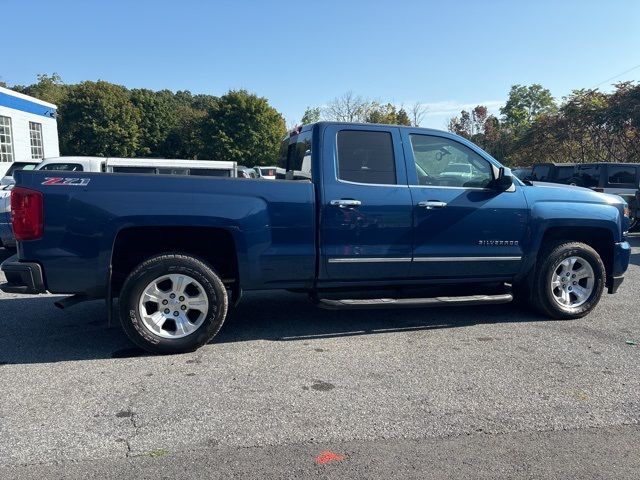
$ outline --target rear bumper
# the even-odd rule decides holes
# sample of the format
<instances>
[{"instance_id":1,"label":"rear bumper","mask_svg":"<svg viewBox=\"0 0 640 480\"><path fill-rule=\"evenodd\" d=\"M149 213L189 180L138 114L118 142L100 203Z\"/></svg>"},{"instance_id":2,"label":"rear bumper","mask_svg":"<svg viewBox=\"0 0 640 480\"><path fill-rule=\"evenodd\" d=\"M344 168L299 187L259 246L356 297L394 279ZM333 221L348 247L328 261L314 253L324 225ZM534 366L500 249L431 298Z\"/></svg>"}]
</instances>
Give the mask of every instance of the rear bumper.
<instances>
[{"instance_id":1,"label":"rear bumper","mask_svg":"<svg viewBox=\"0 0 640 480\"><path fill-rule=\"evenodd\" d=\"M608 293L615 293L624 280L624 276L629 264L631 252L631 248L628 242L626 241L614 244L613 261L611 274L607 281Z\"/></svg>"},{"instance_id":2,"label":"rear bumper","mask_svg":"<svg viewBox=\"0 0 640 480\"><path fill-rule=\"evenodd\" d=\"M20 262L17 256L13 256L3 262L0 268L5 275L7 282L0 284L0 290L7 293L30 294L46 293L41 265L36 263L26 262Z\"/></svg>"}]
</instances>

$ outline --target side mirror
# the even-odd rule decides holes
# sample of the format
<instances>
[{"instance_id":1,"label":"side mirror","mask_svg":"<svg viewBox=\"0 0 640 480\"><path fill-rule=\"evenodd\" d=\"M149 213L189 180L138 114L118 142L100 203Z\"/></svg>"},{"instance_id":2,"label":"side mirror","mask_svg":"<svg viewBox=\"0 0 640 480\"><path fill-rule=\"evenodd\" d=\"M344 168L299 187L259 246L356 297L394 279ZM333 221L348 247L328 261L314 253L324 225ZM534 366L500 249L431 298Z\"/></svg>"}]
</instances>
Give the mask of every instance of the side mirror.
<instances>
[{"instance_id":1,"label":"side mirror","mask_svg":"<svg viewBox=\"0 0 640 480\"><path fill-rule=\"evenodd\" d=\"M493 189L500 191L505 191L509 189L513 184L513 176L511 171L509 168L501 167L499 169L498 178L494 179L490 186Z\"/></svg>"}]
</instances>

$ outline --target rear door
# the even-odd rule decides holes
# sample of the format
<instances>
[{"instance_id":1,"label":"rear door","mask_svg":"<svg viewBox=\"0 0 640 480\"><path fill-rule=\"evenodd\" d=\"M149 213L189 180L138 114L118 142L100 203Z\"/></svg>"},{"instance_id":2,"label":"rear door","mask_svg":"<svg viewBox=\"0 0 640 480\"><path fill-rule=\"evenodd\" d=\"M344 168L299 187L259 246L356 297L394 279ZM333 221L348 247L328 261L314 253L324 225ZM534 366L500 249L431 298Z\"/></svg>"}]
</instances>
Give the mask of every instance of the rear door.
<instances>
[{"instance_id":1,"label":"rear door","mask_svg":"<svg viewBox=\"0 0 640 480\"><path fill-rule=\"evenodd\" d=\"M412 203L408 185L400 132L398 128L378 126L330 125L325 128L323 138L323 190L321 198L320 226L321 264L321 279L340 282L363 281L383 281L387 279L407 278L412 256Z\"/></svg>"}]
</instances>

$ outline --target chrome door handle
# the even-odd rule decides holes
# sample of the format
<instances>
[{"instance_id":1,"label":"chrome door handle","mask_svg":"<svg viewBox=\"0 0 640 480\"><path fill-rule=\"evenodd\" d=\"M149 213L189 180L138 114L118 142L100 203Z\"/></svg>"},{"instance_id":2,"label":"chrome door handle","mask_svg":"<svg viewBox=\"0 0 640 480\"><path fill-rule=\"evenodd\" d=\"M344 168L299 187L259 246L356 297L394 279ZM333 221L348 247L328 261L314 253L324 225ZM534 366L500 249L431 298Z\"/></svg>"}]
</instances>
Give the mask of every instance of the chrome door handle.
<instances>
[{"instance_id":1,"label":"chrome door handle","mask_svg":"<svg viewBox=\"0 0 640 480\"><path fill-rule=\"evenodd\" d=\"M361 206L362 202L358 200L350 199L341 199L337 200L334 200L330 201L330 205L335 206L337 206L341 208L345 208Z\"/></svg>"},{"instance_id":2,"label":"chrome door handle","mask_svg":"<svg viewBox=\"0 0 640 480\"><path fill-rule=\"evenodd\" d=\"M439 208L443 208L447 206L447 202L435 201L423 201L418 203L418 206L422 207L428 210L433 209Z\"/></svg>"}]
</instances>

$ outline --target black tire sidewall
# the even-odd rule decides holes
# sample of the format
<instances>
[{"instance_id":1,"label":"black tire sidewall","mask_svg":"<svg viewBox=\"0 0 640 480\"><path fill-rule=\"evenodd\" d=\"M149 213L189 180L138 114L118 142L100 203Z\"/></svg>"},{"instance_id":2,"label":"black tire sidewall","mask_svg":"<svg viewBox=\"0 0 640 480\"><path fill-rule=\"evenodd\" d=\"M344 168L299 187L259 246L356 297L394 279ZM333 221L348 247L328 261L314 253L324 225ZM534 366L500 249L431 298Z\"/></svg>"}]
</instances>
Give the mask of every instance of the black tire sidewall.
<instances>
[{"instance_id":1,"label":"black tire sidewall","mask_svg":"<svg viewBox=\"0 0 640 480\"><path fill-rule=\"evenodd\" d=\"M542 309L552 317L560 319L569 319L582 317L589 313L598 303L604 290L606 271L601 259L597 252L587 245L573 242L558 245L545 253L545 259L538 273L537 285L538 301L542 302ZM556 302L549 286L549 278L555 266L556 269L559 261L572 256L577 256L587 260L594 272L594 288L588 300L578 307L573 308L563 307Z\"/></svg>"},{"instance_id":2,"label":"black tire sidewall","mask_svg":"<svg viewBox=\"0 0 640 480\"><path fill-rule=\"evenodd\" d=\"M202 261L193 257L181 255L161 255L145 261L130 274L122 288L119 302L121 323L128 337L137 345L153 353L180 353L192 351L207 343L221 328L227 313L228 303L227 294L223 283L211 268ZM149 330L142 322L138 305L140 296L149 283L162 275L181 273L192 277L201 284L207 296L210 307L204 322L196 331L186 337L175 339L169 339L158 336Z\"/></svg>"}]
</instances>

